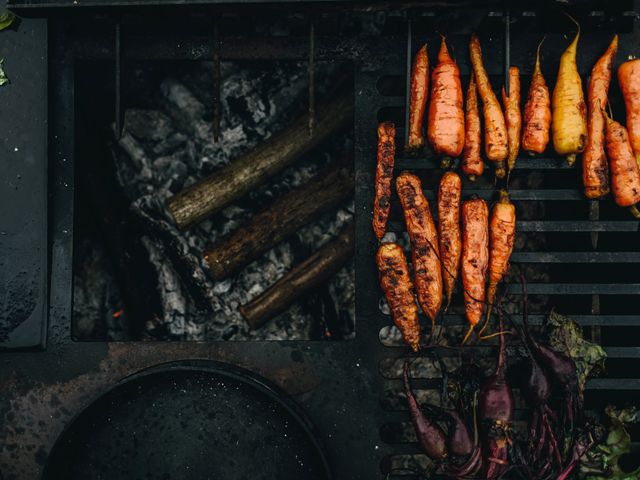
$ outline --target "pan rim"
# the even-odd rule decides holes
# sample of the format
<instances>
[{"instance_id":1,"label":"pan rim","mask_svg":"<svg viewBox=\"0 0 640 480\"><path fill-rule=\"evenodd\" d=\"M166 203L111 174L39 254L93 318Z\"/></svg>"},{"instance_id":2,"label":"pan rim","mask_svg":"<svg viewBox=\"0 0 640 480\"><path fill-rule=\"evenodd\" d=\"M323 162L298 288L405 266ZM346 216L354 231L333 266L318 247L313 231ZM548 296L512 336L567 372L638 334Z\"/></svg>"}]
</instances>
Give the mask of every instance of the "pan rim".
<instances>
[{"instance_id":1,"label":"pan rim","mask_svg":"<svg viewBox=\"0 0 640 480\"><path fill-rule=\"evenodd\" d=\"M169 361L149 366L125 376L102 391L76 412L67 423L51 445L39 479L47 480L48 473L52 467L52 453L80 417L102 399L114 394L120 389L133 382L137 382L154 375L186 371L206 373L227 378L233 381L238 382L265 395L284 409L300 427L314 449L317 453L324 476L328 480L334 480L334 475L328 460L327 451L320 439L318 430L307 414L291 395L272 381L257 373L234 364L208 359L195 358Z\"/></svg>"}]
</instances>

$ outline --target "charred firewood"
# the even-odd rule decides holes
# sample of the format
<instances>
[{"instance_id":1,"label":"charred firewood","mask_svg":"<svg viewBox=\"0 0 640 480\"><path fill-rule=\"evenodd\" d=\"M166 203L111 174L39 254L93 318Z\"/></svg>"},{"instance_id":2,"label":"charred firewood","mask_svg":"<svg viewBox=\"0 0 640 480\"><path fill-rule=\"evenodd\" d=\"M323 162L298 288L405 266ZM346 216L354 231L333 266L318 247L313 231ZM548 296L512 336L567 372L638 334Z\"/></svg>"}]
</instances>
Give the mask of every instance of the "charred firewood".
<instances>
[{"instance_id":1,"label":"charred firewood","mask_svg":"<svg viewBox=\"0 0 640 480\"><path fill-rule=\"evenodd\" d=\"M162 205L155 196L143 196L131 205L131 209L138 219L143 229L161 241L164 253L169 259L174 269L187 289L196 306L200 310L209 312L214 310L217 302L198 257L191 253L187 242L167 217L163 210Z\"/></svg>"},{"instance_id":2,"label":"charred firewood","mask_svg":"<svg viewBox=\"0 0 640 480\"><path fill-rule=\"evenodd\" d=\"M354 186L351 169L338 165L334 165L321 172L313 179L306 184L292 190L278 199L264 210L258 213L237 229L223 237L205 253L205 259L209 266L212 277L216 280L221 280L235 273L310 221L317 215L336 206L352 192Z\"/></svg>"},{"instance_id":3,"label":"charred firewood","mask_svg":"<svg viewBox=\"0 0 640 480\"><path fill-rule=\"evenodd\" d=\"M234 161L226 167L203 179L167 200L167 205L178 226L183 229L191 226L213 214L259 185L307 152L351 121L353 112L353 102L350 95L341 95L317 110L316 116L317 120L313 135L309 135L308 126L308 113L299 118L289 127L272 137L256 148Z\"/></svg>"},{"instance_id":4,"label":"charred firewood","mask_svg":"<svg viewBox=\"0 0 640 480\"><path fill-rule=\"evenodd\" d=\"M268 289L249 303L240 307L240 311L250 325L252 329L257 329L270 319L287 308L296 300L330 278L353 254L354 244L353 224L349 223L344 227L339 236L328 243L284 276Z\"/></svg>"}]
</instances>

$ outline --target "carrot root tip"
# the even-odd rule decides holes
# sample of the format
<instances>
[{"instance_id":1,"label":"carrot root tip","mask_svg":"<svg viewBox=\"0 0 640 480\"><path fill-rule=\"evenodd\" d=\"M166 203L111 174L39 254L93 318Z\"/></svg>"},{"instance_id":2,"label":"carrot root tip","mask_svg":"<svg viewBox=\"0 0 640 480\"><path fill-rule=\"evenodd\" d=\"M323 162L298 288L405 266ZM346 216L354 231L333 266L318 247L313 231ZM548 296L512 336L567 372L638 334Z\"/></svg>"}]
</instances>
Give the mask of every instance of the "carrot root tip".
<instances>
[{"instance_id":1,"label":"carrot root tip","mask_svg":"<svg viewBox=\"0 0 640 480\"><path fill-rule=\"evenodd\" d=\"M492 310L491 305L489 305L487 309L487 313L483 324L481 328L478 333L479 336L482 336L483 333L486 329L489 324L491 316Z\"/></svg>"},{"instance_id":2,"label":"carrot root tip","mask_svg":"<svg viewBox=\"0 0 640 480\"><path fill-rule=\"evenodd\" d=\"M474 325L470 325L469 328L466 333L465 336L462 341L461 345L465 345L465 344L468 340L474 330Z\"/></svg>"},{"instance_id":3,"label":"carrot root tip","mask_svg":"<svg viewBox=\"0 0 640 480\"><path fill-rule=\"evenodd\" d=\"M469 181L474 182L477 180L477 176L475 175L469 175L468 178Z\"/></svg>"},{"instance_id":4,"label":"carrot root tip","mask_svg":"<svg viewBox=\"0 0 640 480\"><path fill-rule=\"evenodd\" d=\"M443 315L447 312L451 304L453 295L452 294L447 296L447 302L443 311Z\"/></svg>"},{"instance_id":5,"label":"carrot root tip","mask_svg":"<svg viewBox=\"0 0 640 480\"><path fill-rule=\"evenodd\" d=\"M484 336L479 336L479 339L484 341L485 340L491 339L502 335L509 335L512 333L511 332L507 330L508 331L501 331L497 332Z\"/></svg>"},{"instance_id":6,"label":"carrot root tip","mask_svg":"<svg viewBox=\"0 0 640 480\"><path fill-rule=\"evenodd\" d=\"M569 166L571 167L575 164L577 156L574 152L573 154L571 154L567 155L566 159Z\"/></svg>"},{"instance_id":7,"label":"carrot root tip","mask_svg":"<svg viewBox=\"0 0 640 480\"><path fill-rule=\"evenodd\" d=\"M634 206L629 207L629 209L631 213L636 219L640 219L640 210L638 209L637 205L632 205Z\"/></svg>"}]
</instances>

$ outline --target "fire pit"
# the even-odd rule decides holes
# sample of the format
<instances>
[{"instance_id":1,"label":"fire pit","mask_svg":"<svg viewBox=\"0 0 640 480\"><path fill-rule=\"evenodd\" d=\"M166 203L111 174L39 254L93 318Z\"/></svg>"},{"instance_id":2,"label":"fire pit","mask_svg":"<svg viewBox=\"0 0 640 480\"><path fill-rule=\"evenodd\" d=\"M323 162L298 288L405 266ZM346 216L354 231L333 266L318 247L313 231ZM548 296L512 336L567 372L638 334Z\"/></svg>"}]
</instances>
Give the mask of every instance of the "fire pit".
<instances>
[{"instance_id":1,"label":"fire pit","mask_svg":"<svg viewBox=\"0 0 640 480\"><path fill-rule=\"evenodd\" d=\"M232 245L243 251L249 250L247 225L254 215L294 189L309 184L350 147L349 132L341 131L310 154L271 178L265 174L260 186L246 196L188 228L180 229L167 206L181 191L205 177L216 178L223 167L237 165L236 158L258 150L265 139L297 122L298 110L306 108L307 74L299 62L270 63L268 76L264 64L222 63L221 81L220 139L215 140L212 126L213 62L188 63L177 69L160 65L130 65L133 86L123 92L124 99L137 99L136 107L125 110L122 136L115 140L108 127L112 120L112 102L80 102L78 156L87 159L78 167L78 204L74 266L74 336L79 340L163 340L320 339L329 328L321 305L327 306L334 338L352 334L354 321L353 265L340 270L318 294L295 306L261 328L252 330L237 308L249 302L334 236L352 218L353 206L346 193L336 195L337 210L328 205L324 212L310 212L315 218L253 261L225 275L216 274L203 258L217 256L228 263ZM94 65L78 67L78 90L89 95L104 71ZM326 95L326 86L335 82L335 65L318 65L316 83L319 97ZM110 151L98 153L96 145L110 145ZM99 110L106 124L99 128Z\"/></svg>"}]
</instances>

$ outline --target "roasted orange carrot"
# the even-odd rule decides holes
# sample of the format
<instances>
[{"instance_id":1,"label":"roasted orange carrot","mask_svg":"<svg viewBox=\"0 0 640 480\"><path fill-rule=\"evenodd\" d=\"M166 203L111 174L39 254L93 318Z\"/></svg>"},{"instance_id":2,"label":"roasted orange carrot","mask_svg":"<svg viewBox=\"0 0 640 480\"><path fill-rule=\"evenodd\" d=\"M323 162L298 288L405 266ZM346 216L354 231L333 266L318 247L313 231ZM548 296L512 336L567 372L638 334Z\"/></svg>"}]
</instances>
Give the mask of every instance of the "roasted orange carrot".
<instances>
[{"instance_id":1,"label":"roasted orange carrot","mask_svg":"<svg viewBox=\"0 0 640 480\"><path fill-rule=\"evenodd\" d=\"M423 194L420 180L416 175L405 172L396 179L396 189L403 209L407 231L411 244L414 279L418 301L423 311L431 320L433 327L442 303L442 288L443 290L441 267L438 250L438 234L429 209L429 204Z\"/></svg>"},{"instance_id":2,"label":"roasted orange carrot","mask_svg":"<svg viewBox=\"0 0 640 480\"><path fill-rule=\"evenodd\" d=\"M447 300L445 311L450 306L460 264L461 250L460 213L461 179L455 172L446 172L441 179L438 192L438 215L439 221L438 226L440 250L440 259L442 266L442 272Z\"/></svg>"},{"instance_id":3,"label":"roasted orange carrot","mask_svg":"<svg viewBox=\"0 0 640 480\"><path fill-rule=\"evenodd\" d=\"M405 148L407 152L414 152L421 149L424 145L423 123L429 89L429 63L426 43L418 51L414 59L411 76L411 83L409 111L409 134Z\"/></svg>"},{"instance_id":4,"label":"roasted orange carrot","mask_svg":"<svg viewBox=\"0 0 640 480\"><path fill-rule=\"evenodd\" d=\"M438 56L438 63L432 73L431 84L431 96L429 110L427 133L430 144L437 156L443 157L442 168L448 168L452 159L461 155L464 146L465 136L463 101L463 95L458 66L449 54L444 36L443 35Z\"/></svg>"},{"instance_id":5,"label":"roasted orange carrot","mask_svg":"<svg viewBox=\"0 0 640 480\"><path fill-rule=\"evenodd\" d=\"M465 312L469 324L469 328L464 338L463 343L469 338L474 328L481 320L485 298L485 285L489 258L488 245L488 208L486 202L481 199L471 199L462 203L462 280L464 291Z\"/></svg>"},{"instance_id":6,"label":"roasted orange carrot","mask_svg":"<svg viewBox=\"0 0 640 480\"><path fill-rule=\"evenodd\" d=\"M489 227L490 243L489 278L489 282L487 292L487 300L488 304L485 325L490 321L493 302L494 302L498 286L506 274L509 267L509 259L513 250L515 240L516 226L516 214L515 207L509 198L508 191L502 190L498 201L493 208Z\"/></svg>"},{"instance_id":7,"label":"roasted orange carrot","mask_svg":"<svg viewBox=\"0 0 640 480\"><path fill-rule=\"evenodd\" d=\"M375 184L375 196L373 212L373 228L375 234L379 241L385 234L386 230L386 225L390 209L391 186L393 177L393 173L395 154L395 125L391 122L384 122L379 125L378 130L377 162Z\"/></svg>"},{"instance_id":8,"label":"roasted orange carrot","mask_svg":"<svg viewBox=\"0 0 640 480\"><path fill-rule=\"evenodd\" d=\"M540 67L540 49L544 38L537 47L536 56L536 61L527 99L524 110L524 126L522 140L522 148L530 154L539 154L544 152L549 142L549 133L551 121L550 94Z\"/></svg>"},{"instance_id":9,"label":"roasted orange carrot","mask_svg":"<svg viewBox=\"0 0 640 480\"><path fill-rule=\"evenodd\" d=\"M420 347L420 326L418 316L418 311L414 296L413 285L409 274L409 270L405 255L401 247L394 243L383 243L378 250L376 258L379 275L380 284L385 296L394 322L400 331L405 341L416 353Z\"/></svg>"},{"instance_id":10,"label":"roasted orange carrot","mask_svg":"<svg viewBox=\"0 0 640 480\"><path fill-rule=\"evenodd\" d=\"M619 123L606 116L607 123L606 130L606 145L611 171L611 176L613 195L616 202L619 206L625 207L629 207L631 212L635 217L640 219L640 211L636 206L640 201L640 168L635 158L626 128Z\"/></svg>"},{"instance_id":11,"label":"roasted orange carrot","mask_svg":"<svg viewBox=\"0 0 640 480\"><path fill-rule=\"evenodd\" d=\"M552 97L552 132L554 148L557 154L566 156L568 164L572 166L575 162L576 156L584 150L587 134L586 108L581 79L577 67L576 61L577 47L580 35L580 26L573 18L569 17L577 25L578 30L574 39L561 56L557 80Z\"/></svg>"},{"instance_id":12,"label":"roasted orange carrot","mask_svg":"<svg viewBox=\"0 0 640 480\"><path fill-rule=\"evenodd\" d=\"M494 163L497 178L503 178L506 174L506 168L505 161L508 155L508 145L506 124L500 104L491 86L488 75L483 64L481 47L478 37L473 33L470 43L470 55L478 91L483 104L485 153L488 160Z\"/></svg>"},{"instance_id":13,"label":"roasted orange carrot","mask_svg":"<svg viewBox=\"0 0 640 480\"><path fill-rule=\"evenodd\" d=\"M520 108L520 74L519 67L511 66L509 70L509 96L507 96L504 85L502 89L502 96L504 108L504 115L507 129L508 147L509 150L507 162L507 168L509 173L513 170L519 152L522 118Z\"/></svg>"},{"instance_id":14,"label":"roasted orange carrot","mask_svg":"<svg viewBox=\"0 0 640 480\"><path fill-rule=\"evenodd\" d=\"M610 191L609 182L609 170L604 143L605 121L602 111L608 103L608 94L611 78L612 69L618 45L618 37L616 34L605 53L601 56L592 69L588 87L588 134L585 149L582 156L583 166L583 181L586 196L593 199L602 197Z\"/></svg>"},{"instance_id":15,"label":"roasted orange carrot","mask_svg":"<svg viewBox=\"0 0 640 480\"><path fill-rule=\"evenodd\" d=\"M626 109L626 125L634 154L638 163L640 164L640 59L637 59L625 62L618 68L618 80L624 98Z\"/></svg>"},{"instance_id":16,"label":"roasted orange carrot","mask_svg":"<svg viewBox=\"0 0 640 480\"><path fill-rule=\"evenodd\" d=\"M475 77L472 71L467 93L465 119L465 142L463 152L463 158L461 164L461 171L472 181L483 174L484 168L484 164L481 155L481 122L478 108L477 89L475 82Z\"/></svg>"}]
</instances>

